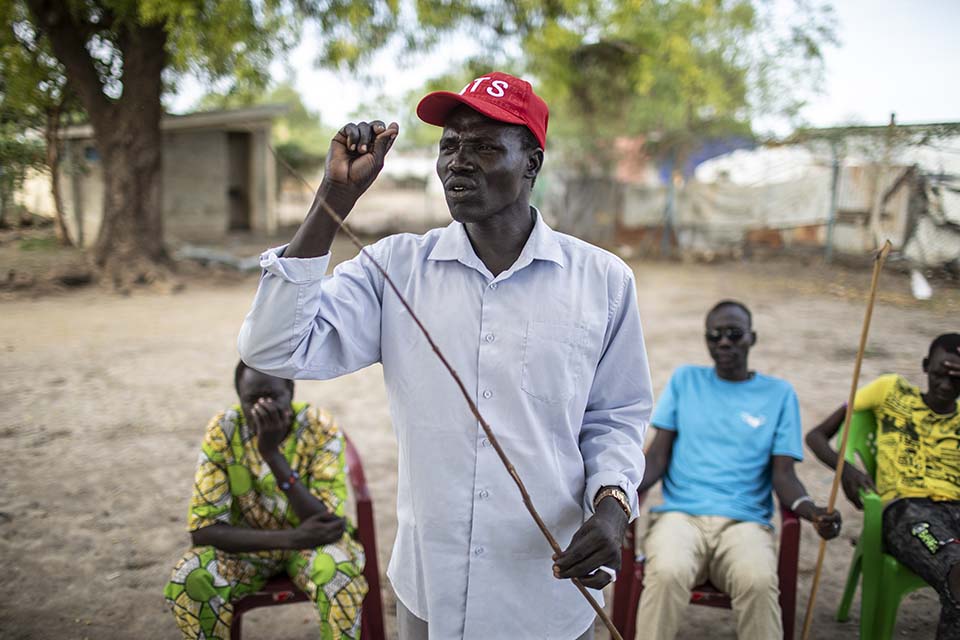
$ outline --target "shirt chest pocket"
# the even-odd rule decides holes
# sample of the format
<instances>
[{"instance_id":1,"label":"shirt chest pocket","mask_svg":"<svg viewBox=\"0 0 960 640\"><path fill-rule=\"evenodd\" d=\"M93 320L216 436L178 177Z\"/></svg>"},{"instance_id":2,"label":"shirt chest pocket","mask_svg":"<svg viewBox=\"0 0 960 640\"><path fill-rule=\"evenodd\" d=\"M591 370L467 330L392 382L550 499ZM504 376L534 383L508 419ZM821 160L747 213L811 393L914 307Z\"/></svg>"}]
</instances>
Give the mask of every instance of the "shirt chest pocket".
<instances>
[{"instance_id":1,"label":"shirt chest pocket","mask_svg":"<svg viewBox=\"0 0 960 640\"><path fill-rule=\"evenodd\" d=\"M561 404L567 402L574 394L583 375L584 350L588 332L584 327L568 324L538 321L528 321L524 337L522 355L521 387L525 393L546 403L553 404Z\"/></svg>"}]
</instances>

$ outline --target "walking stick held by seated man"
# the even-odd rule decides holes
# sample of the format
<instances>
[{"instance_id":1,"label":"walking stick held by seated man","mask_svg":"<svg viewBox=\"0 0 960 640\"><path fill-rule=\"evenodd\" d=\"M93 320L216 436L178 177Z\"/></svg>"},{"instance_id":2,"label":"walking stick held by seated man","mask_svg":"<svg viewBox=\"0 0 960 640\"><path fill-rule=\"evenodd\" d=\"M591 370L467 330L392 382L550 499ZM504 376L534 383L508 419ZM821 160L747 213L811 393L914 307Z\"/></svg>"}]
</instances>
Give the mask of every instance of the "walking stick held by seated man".
<instances>
[{"instance_id":1,"label":"walking stick held by seated man","mask_svg":"<svg viewBox=\"0 0 960 640\"><path fill-rule=\"evenodd\" d=\"M880 273L891 248L891 242L887 240L875 256L870 290L859 342L846 410L843 430L836 468L827 507L828 512L833 512L845 462L845 456L851 419L858 385L861 366L866 346L878 285ZM807 640L809 635L826 546L826 540L821 538L814 576L805 616L802 635L802 640Z\"/></svg>"}]
</instances>

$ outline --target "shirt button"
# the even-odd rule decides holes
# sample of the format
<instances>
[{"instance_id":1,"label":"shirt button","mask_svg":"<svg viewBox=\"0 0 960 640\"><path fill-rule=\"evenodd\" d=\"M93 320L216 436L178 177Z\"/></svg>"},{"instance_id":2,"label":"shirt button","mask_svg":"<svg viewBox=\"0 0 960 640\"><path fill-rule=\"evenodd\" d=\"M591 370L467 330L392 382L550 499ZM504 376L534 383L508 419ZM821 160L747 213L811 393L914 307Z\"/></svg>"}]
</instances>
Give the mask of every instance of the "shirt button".
<instances>
[{"instance_id":1,"label":"shirt button","mask_svg":"<svg viewBox=\"0 0 960 640\"><path fill-rule=\"evenodd\" d=\"M485 399L489 399L493 397L493 392L490 390L485 390L482 395Z\"/></svg>"},{"instance_id":2,"label":"shirt button","mask_svg":"<svg viewBox=\"0 0 960 640\"><path fill-rule=\"evenodd\" d=\"M489 497L489 493L486 489L479 491L479 496L481 499L485 499Z\"/></svg>"},{"instance_id":3,"label":"shirt button","mask_svg":"<svg viewBox=\"0 0 960 640\"><path fill-rule=\"evenodd\" d=\"M492 333L488 333L484 338L486 342L490 343L494 342L495 338L494 334Z\"/></svg>"},{"instance_id":4,"label":"shirt button","mask_svg":"<svg viewBox=\"0 0 960 640\"><path fill-rule=\"evenodd\" d=\"M483 547L476 547L474 551L475 556L479 556L483 554L485 550Z\"/></svg>"},{"instance_id":5,"label":"shirt button","mask_svg":"<svg viewBox=\"0 0 960 640\"><path fill-rule=\"evenodd\" d=\"M485 448L490 446L490 443L488 439L484 438L481 442L481 446Z\"/></svg>"},{"instance_id":6,"label":"shirt button","mask_svg":"<svg viewBox=\"0 0 960 640\"><path fill-rule=\"evenodd\" d=\"M499 284L495 282L490 284L490 289L497 289L498 285Z\"/></svg>"}]
</instances>

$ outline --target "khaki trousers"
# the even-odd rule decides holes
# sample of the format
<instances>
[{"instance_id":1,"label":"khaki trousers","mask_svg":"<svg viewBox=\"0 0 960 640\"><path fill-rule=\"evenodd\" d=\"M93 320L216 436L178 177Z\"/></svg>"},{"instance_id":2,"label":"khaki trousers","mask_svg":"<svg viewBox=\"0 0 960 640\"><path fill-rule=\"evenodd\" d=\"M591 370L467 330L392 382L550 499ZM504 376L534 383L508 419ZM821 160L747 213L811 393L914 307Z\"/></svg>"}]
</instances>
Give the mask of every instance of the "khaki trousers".
<instances>
[{"instance_id":1,"label":"khaki trousers","mask_svg":"<svg viewBox=\"0 0 960 640\"><path fill-rule=\"evenodd\" d=\"M717 516L694 516L679 512L655 513L644 540L644 551L646 555L644 585L637 618L638 637L654 640L673 640L681 625L684 612L689 603L691 589L709 579L715 586L731 596L739 640L770 640L783 637L778 581L776 545L773 531L757 523L739 521Z\"/></svg>"}]
</instances>

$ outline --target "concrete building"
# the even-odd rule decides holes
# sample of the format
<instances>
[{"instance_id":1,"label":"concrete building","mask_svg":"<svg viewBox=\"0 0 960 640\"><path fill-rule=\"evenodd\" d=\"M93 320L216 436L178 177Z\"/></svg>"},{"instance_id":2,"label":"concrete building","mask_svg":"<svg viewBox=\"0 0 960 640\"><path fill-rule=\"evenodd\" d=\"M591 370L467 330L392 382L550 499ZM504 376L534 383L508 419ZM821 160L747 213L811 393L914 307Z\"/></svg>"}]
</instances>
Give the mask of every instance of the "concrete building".
<instances>
[{"instance_id":1,"label":"concrete building","mask_svg":"<svg viewBox=\"0 0 960 640\"><path fill-rule=\"evenodd\" d=\"M276 161L270 149L271 129L274 119L286 111L286 107L270 105L240 109L165 116L160 124L163 134L163 175L162 192L166 240L198 242L220 238L228 231L251 230L274 232L278 226ZM102 164L88 124L65 128L61 182L67 226L74 242L89 247L96 241L103 210ZM34 213L53 216L53 208L48 175L36 174L24 186L19 201Z\"/></svg>"}]
</instances>

